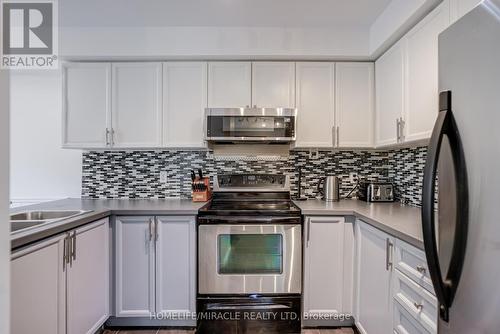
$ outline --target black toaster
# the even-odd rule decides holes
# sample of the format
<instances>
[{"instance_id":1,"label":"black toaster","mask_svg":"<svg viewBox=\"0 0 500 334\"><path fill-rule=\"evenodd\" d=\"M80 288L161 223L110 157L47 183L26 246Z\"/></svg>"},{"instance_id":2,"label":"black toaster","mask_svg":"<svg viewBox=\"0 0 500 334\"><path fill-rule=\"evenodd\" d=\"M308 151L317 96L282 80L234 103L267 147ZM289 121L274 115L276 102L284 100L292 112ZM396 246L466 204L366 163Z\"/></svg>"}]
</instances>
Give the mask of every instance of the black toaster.
<instances>
[{"instance_id":1,"label":"black toaster","mask_svg":"<svg viewBox=\"0 0 500 334\"><path fill-rule=\"evenodd\" d=\"M362 181L359 185L358 192L358 199L369 202L394 202L394 188L392 183L384 182L366 182Z\"/></svg>"}]
</instances>

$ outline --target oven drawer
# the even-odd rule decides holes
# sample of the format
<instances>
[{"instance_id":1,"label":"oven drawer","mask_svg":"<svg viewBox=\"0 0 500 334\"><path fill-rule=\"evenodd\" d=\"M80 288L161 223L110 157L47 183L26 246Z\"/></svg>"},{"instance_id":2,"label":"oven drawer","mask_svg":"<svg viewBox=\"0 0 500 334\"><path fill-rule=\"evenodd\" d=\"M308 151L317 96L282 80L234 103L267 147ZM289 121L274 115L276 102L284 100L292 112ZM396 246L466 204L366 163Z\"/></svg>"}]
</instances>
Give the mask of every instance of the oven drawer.
<instances>
[{"instance_id":1,"label":"oven drawer","mask_svg":"<svg viewBox=\"0 0 500 334\"><path fill-rule=\"evenodd\" d=\"M198 229L198 294L300 294L302 286L302 247L301 224L293 224L250 225L242 224L232 225L212 224L199 224Z\"/></svg>"},{"instance_id":2,"label":"oven drawer","mask_svg":"<svg viewBox=\"0 0 500 334\"><path fill-rule=\"evenodd\" d=\"M425 289L416 283L398 270L395 270L394 299L395 304L398 304L398 307L402 307L420 326L426 330L424 333L436 333L437 329L437 299Z\"/></svg>"},{"instance_id":3,"label":"oven drawer","mask_svg":"<svg viewBox=\"0 0 500 334\"><path fill-rule=\"evenodd\" d=\"M426 258L424 252L400 240L396 240L395 251L395 260L396 268L420 285L426 289L426 290L435 295L427 264Z\"/></svg>"}]
</instances>

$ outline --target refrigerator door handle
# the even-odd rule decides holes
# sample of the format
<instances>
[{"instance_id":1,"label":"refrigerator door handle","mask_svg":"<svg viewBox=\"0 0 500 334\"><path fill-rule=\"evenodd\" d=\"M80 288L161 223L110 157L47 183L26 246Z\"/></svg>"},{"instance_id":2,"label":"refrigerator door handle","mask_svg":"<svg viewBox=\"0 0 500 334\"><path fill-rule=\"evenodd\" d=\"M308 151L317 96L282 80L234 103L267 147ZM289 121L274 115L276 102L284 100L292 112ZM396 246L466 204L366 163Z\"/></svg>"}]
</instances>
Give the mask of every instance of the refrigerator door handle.
<instances>
[{"instance_id":1,"label":"refrigerator door handle","mask_svg":"<svg viewBox=\"0 0 500 334\"><path fill-rule=\"evenodd\" d=\"M457 126L454 119L451 107L451 91L440 92L440 110L428 148L426 166L425 164L422 197L422 223L425 252L428 263L428 267L438 301L440 317L444 321L449 322L449 309L452 304L458 285L465 257L465 252L467 237L468 213L468 195L467 174L464 154ZM448 138L453 158L453 164L455 172L456 194L456 216L455 233L451 255L450 266L444 278L439 261L439 255L436 237L435 220L435 187L440 151L445 134Z\"/></svg>"}]
</instances>

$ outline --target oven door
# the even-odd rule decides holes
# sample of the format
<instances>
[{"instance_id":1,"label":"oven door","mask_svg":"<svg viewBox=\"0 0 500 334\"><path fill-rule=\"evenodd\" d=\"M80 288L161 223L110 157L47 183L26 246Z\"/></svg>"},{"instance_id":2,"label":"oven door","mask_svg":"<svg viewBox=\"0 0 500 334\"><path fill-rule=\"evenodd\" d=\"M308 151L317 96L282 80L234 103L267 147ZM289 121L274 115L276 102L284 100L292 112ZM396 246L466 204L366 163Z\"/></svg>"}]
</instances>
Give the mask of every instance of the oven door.
<instances>
[{"instance_id":1,"label":"oven door","mask_svg":"<svg viewBox=\"0 0 500 334\"><path fill-rule=\"evenodd\" d=\"M301 224L239 225L206 224L208 225L199 225L198 236L198 290L199 294L296 294L301 293L302 256L301 251Z\"/></svg>"}]
</instances>

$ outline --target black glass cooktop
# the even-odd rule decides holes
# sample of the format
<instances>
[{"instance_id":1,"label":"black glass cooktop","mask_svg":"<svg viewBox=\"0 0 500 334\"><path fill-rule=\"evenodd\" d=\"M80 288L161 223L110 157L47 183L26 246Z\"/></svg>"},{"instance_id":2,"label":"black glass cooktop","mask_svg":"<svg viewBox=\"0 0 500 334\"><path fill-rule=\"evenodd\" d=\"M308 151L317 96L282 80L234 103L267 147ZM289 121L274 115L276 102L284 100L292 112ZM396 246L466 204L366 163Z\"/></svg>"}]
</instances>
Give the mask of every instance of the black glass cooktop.
<instances>
[{"instance_id":1,"label":"black glass cooktop","mask_svg":"<svg viewBox=\"0 0 500 334\"><path fill-rule=\"evenodd\" d=\"M223 194L221 197L214 194L213 200L199 210L199 215L284 215L300 215L300 209L288 198L281 198L278 196L277 198L273 198L272 194L261 195L260 199L256 196L251 195L245 198L244 194L239 194L232 198L227 194Z\"/></svg>"}]
</instances>

